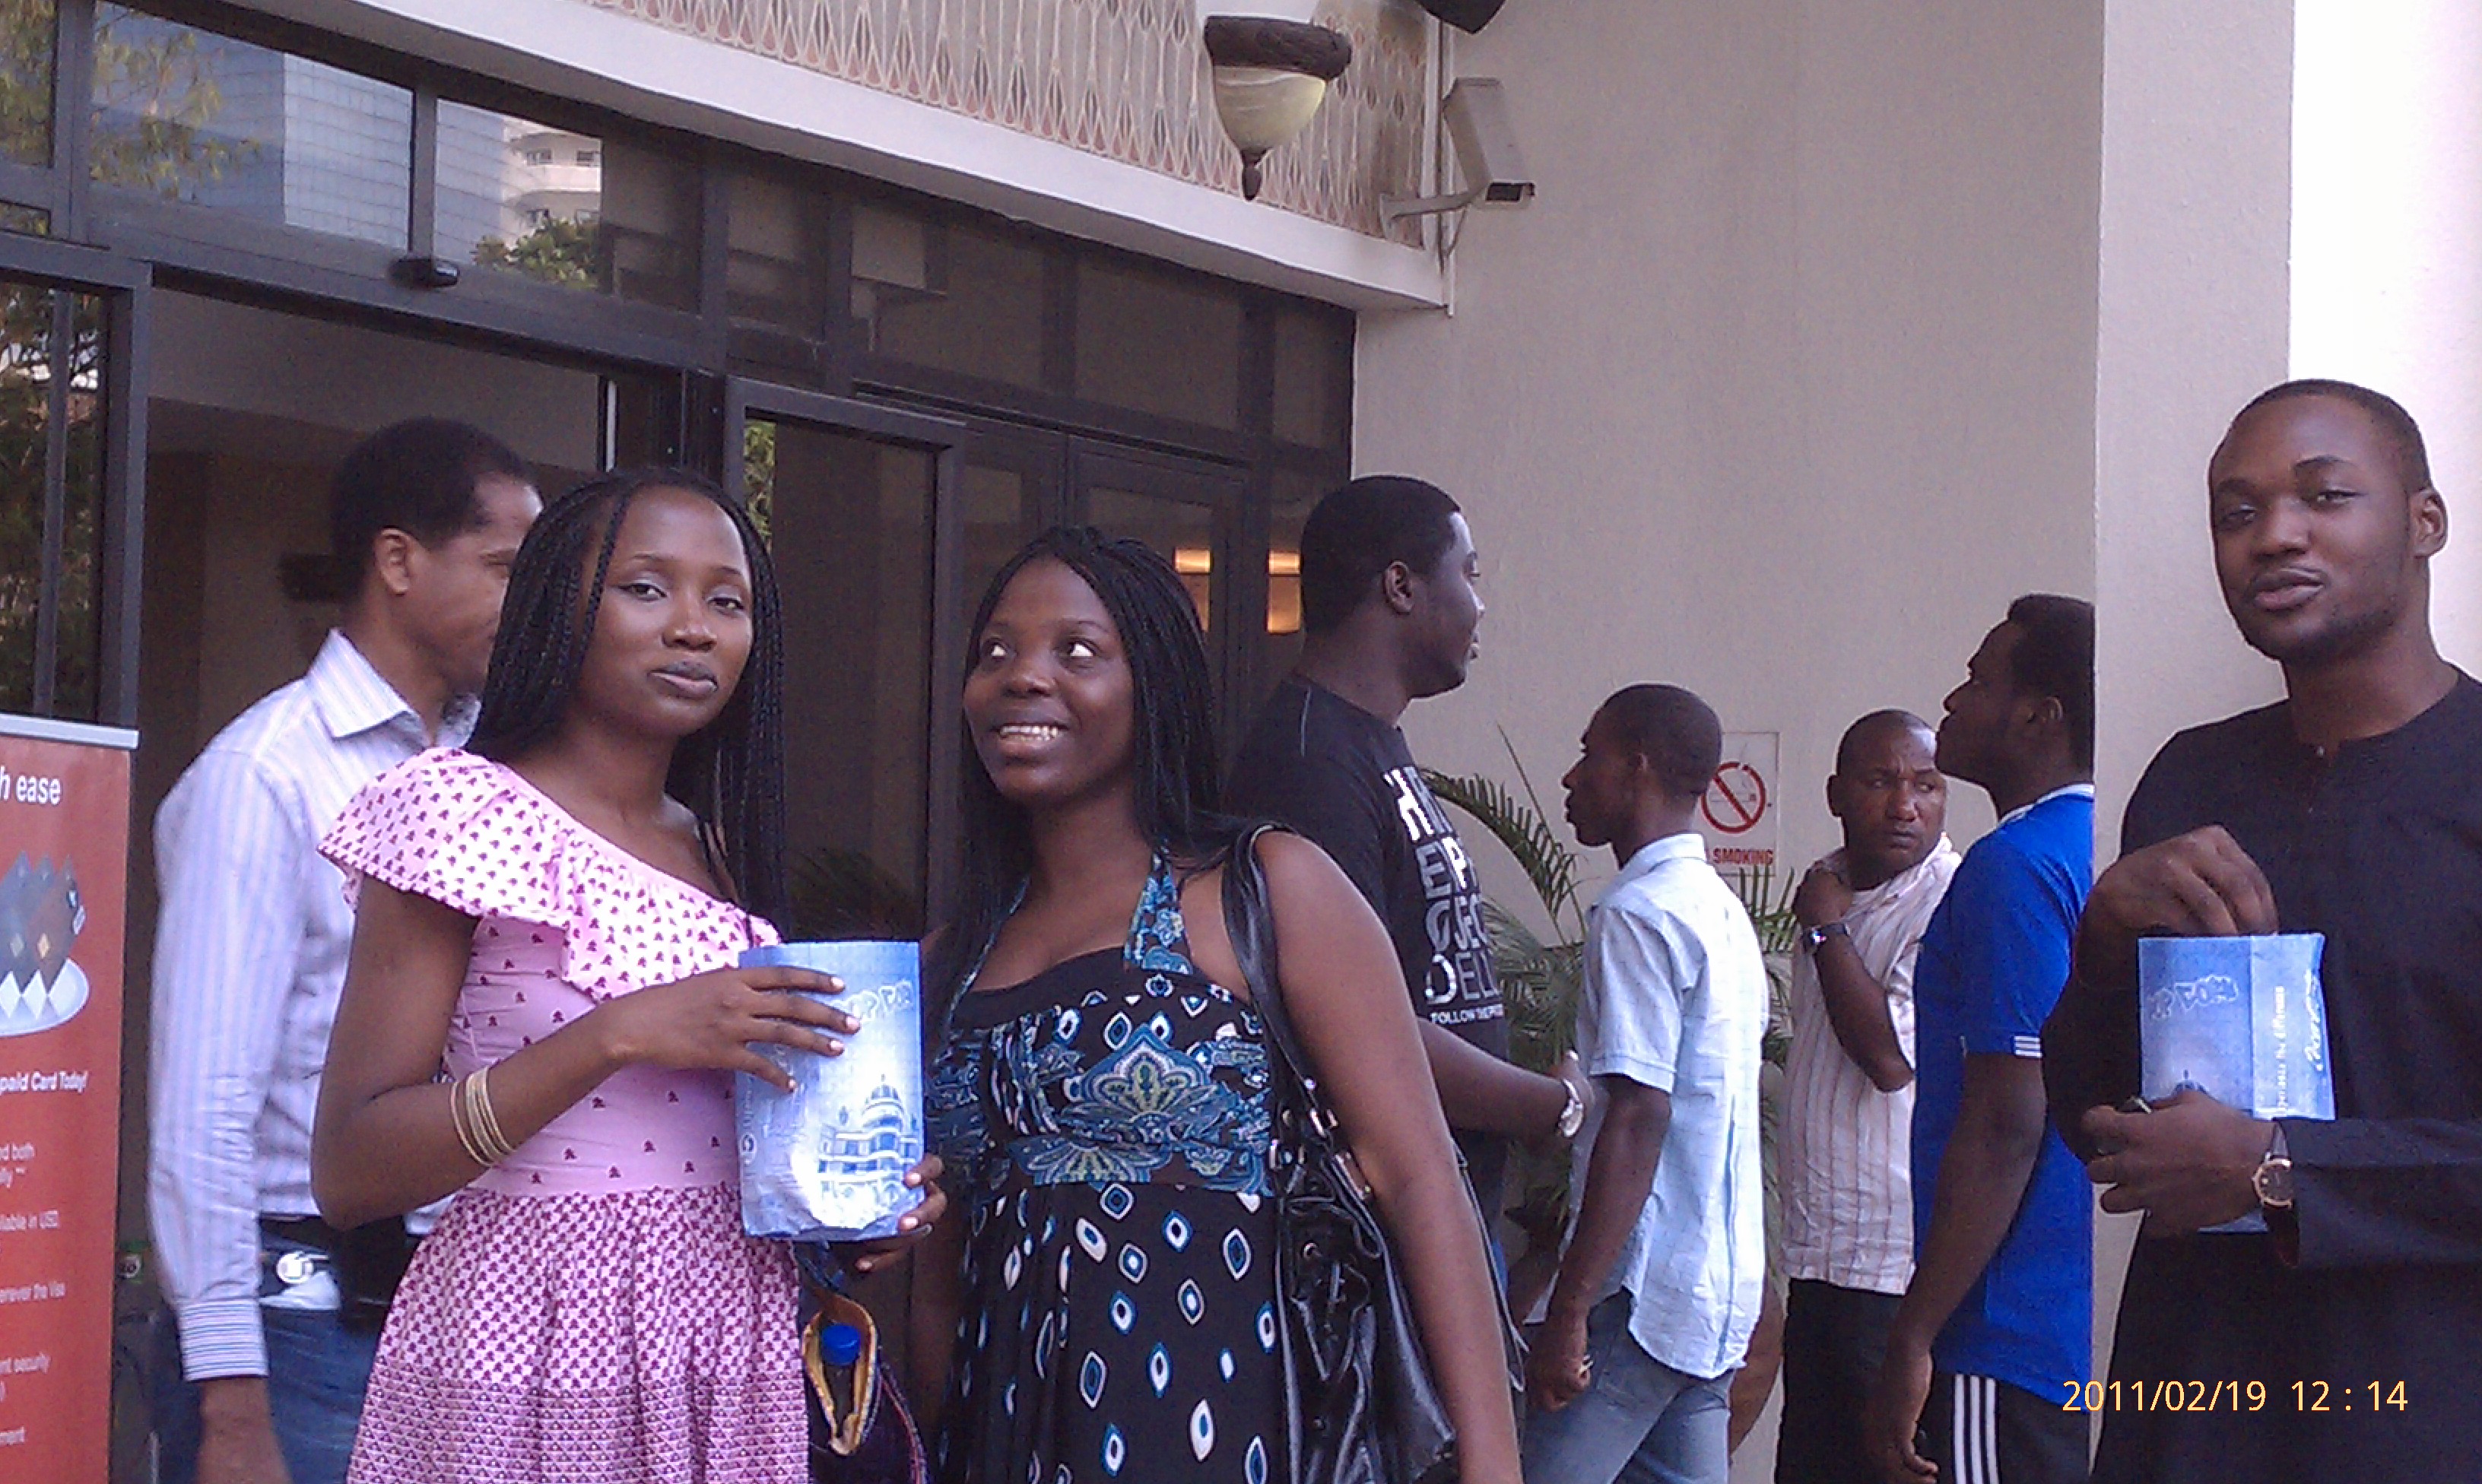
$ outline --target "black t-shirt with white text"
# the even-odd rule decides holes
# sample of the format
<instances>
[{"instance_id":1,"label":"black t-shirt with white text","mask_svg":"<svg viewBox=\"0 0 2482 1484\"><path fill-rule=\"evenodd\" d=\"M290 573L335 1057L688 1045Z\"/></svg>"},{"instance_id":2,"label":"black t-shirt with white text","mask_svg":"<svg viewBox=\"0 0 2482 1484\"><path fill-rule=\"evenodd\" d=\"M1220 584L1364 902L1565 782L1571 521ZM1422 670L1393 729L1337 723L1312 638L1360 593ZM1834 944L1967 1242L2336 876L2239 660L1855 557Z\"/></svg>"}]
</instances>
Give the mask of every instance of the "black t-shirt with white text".
<instances>
[{"instance_id":1,"label":"black t-shirt with white text","mask_svg":"<svg viewBox=\"0 0 2482 1484\"><path fill-rule=\"evenodd\" d=\"M1290 676L1270 694L1242 748L1228 789L1225 806L1238 816L1274 820L1314 842L1330 854L1369 901L1390 933L1417 1013L1499 1059L1509 1056L1509 1033L1503 999L1494 978L1475 872L1451 820L1424 782L1400 730L1324 689ZM1488 1213L1498 1211L1507 1141L1496 1135L1460 1130L1458 1136L1477 1196Z\"/></svg>"}]
</instances>

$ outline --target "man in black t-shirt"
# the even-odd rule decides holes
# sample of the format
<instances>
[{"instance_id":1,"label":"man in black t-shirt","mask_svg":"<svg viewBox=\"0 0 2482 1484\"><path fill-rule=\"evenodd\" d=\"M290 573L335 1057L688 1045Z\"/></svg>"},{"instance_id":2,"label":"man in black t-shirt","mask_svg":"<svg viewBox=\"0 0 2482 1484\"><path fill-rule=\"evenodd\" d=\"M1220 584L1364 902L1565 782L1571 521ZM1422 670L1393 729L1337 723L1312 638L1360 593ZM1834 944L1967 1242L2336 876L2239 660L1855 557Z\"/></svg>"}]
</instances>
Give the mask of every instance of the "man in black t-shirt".
<instances>
[{"instance_id":1,"label":"man in black t-shirt","mask_svg":"<svg viewBox=\"0 0 2482 1484\"><path fill-rule=\"evenodd\" d=\"M1384 476L1357 480L1322 500L1305 526L1300 561L1306 644L1301 661L1264 704L1241 751L1226 798L1233 813L1274 819L1321 845L1367 898L1392 936L1423 1029L1432 1071L1486 1212L1498 1213L1507 1138L1572 1135L1585 1110L1585 1082L1570 1064L1559 1079L1537 1076L1508 1062L1509 1024L1493 975L1476 874L1449 818L1427 787L1396 723L1412 701L1450 690L1465 681L1483 607L1474 587L1478 562L1465 520L1446 493L1420 480Z\"/></svg>"}]
</instances>

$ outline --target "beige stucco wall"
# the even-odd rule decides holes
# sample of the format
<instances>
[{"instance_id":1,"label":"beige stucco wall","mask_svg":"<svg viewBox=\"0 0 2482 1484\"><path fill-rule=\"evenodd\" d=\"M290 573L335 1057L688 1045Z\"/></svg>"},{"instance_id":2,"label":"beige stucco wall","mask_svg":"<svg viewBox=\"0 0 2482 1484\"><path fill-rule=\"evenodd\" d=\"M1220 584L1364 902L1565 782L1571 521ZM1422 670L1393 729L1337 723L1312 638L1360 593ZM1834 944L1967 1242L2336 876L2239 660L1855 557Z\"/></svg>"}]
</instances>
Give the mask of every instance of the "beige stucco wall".
<instances>
[{"instance_id":1,"label":"beige stucco wall","mask_svg":"<svg viewBox=\"0 0 2482 1484\"><path fill-rule=\"evenodd\" d=\"M2099 845L2105 860L2116 852L2120 813L2147 760L2174 730L2271 699L2281 679L2237 640L2215 587L2205 509L2205 466L2233 410L2286 373L2292 42L2289 0L2110 0L2105 94L2096 495L2099 562Z\"/></svg>"},{"instance_id":2,"label":"beige stucco wall","mask_svg":"<svg viewBox=\"0 0 2482 1484\"><path fill-rule=\"evenodd\" d=\"M1437 479L1469 510L1487 567L1483 655L1463 691L1414 708L1407 730L1426 762L1506 776L1503 726L1557 812L1556 782L1596 702L1622 683L1659 678L1691 686L1734 728L1782 732L1785 858L1803 863L1835 843L1820 790L1841 727L1867 709L1900 704L1933 717L1984 632L2026 590L2094 594L2099 176L2104 52L2102 5L1854 4L1846 0L1681 7L1600 2L1511 8L1481 38L1458 41L1455 73L1500 76L1541 194L1523 212L1471 215L1455 254L1452 313L1362 317L1356 464ZM1960 840L1987 829L1992 814L1978 791L1958 789L1951 819ZM1522 898L1522 881L1485 850L1486 886L1503 901ZM1762 1423L1734 1477L1767 1477L1772 1427Z\"/></svg>"},{"instance_id":3,"label":"beige stucco wall","mask_svg":"<svg viewBox=\"0 0 2482 1484\"><path fill-rule=\"evenodd\" d=\"M1432 764L1506 774L1499 726L1548 789L1599 697L1632 680L1676 680L1708 697L1731 728L1782 732L1786 855L1804 861L1833 843L1819 790L1840 728L1866 709L1900 704L1933 716L1982 635L2020 591L2092 592L2100 6L1870 5L1785 0L1726 8L1603 4L1517 7L1455 52L1457 73L1500 76L1541 195L1524 211L1472 214L1455 254L1453 315L1364 315L1358 382L1357 464L1436 478L1467 507L1486 559L1484 653L1464 691L1413 711L1408 731ZM1959 831L1978 834L1991 817L1978 794L1957 800Z\"/></svg>"},{"instance_id":4,"label":"beige stucco wall","mask_svg":"<svg viewBox=\"0 0 2482 1484\"><path fill-rule=\"evenodd\" d=\"M2290 193L2292 35L2289 0L2110 0L2107 9L2098 366L2096 530L2098 556L2099 860L2117 854L2121 811L2148 760L2173 731L2271 699L2281 687L2276 671L2238 641L2214 585L2205 502L2205 466L2233 410L2285 374ZM2096 1293L2098 1367L2107 1355L2135 1219L2098 1214Z\"/></svg>"}]
</instances>

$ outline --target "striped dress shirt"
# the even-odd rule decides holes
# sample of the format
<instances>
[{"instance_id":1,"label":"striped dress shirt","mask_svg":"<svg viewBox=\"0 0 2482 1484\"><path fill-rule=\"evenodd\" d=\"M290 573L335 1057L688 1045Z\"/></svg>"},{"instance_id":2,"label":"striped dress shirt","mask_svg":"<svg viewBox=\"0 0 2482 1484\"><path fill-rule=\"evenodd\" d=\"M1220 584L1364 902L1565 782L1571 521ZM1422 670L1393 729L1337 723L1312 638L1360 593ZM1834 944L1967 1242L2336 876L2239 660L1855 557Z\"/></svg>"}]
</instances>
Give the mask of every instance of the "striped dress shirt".
<instances>
[{"instance_id":1,"label":"striped dress shirt","mask_svg":"<svg viewBox=\"0 0 2482 1484\"><path fill-rule=\"evenodd\" d=\"M315 1215L309 1174L311 1128L327 1046L342 985L354 924L341 872L318 854L317 844L345 805L372 778L428 745L420 718L340 631L330 633L304 677L271 693L222 731L182 775L155 818L156 857L161 901L152 971L149 1207L161 1284L177 1319L186 1375L195 1380L267 1372L259 1311L259 1218ZM441 742L459 743L471 730L470 706L445 719Z\"/></svg>"},{"instance_id":2,"label":"striped dress shirt","mask_svg":"<svg viewBox=\"0 0 2482 1484\"><path fill-rule=\"evenodd\" d=\"M1844 1050L1830 1020L1813 958L1807 952L1795 956L1789 994L1792 1024L1780 1158L1783 1250L1789 1277L1886 1294L1902 1294L1913 1273L1914 1217L1910 1173L1914 1084L1883 1093ZM1912 869L1857 896L1845 920L1851 944L1888 997L1890 1018L1907 1060L1914 1059L1913 976L1921 939L1962 858L1943 836L1929 856Z\"/></svg>"}]
</instances>

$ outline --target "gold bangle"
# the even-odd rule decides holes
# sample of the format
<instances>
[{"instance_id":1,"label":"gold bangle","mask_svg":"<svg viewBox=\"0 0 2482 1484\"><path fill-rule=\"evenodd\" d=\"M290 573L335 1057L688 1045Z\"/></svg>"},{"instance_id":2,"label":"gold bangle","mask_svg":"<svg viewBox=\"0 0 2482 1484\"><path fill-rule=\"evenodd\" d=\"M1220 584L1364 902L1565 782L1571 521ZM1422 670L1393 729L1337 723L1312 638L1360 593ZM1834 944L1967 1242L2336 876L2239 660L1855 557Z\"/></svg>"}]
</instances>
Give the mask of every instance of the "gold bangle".
<instances>
[{"instance_id":1,"label":"gold bangle","mask_svg":"<svg viewBox=\"0 0 2482 1484\"><path fill-rule=\"evenodd\" d=\"M493 1152L492 1164L504 1160L515 1153L515 1146L506 1138L497 1123L488 1086L488 1068L476 1070L468 1079L471 1102L470 1111L477 1133L486 1148Z\"/></svg>"},{"instance_id":2,"label":"gold bangle","mask_svg":"<svg viewBox=\"0 0 2482 1484\"><path fill-rule=\"evenodd\" d=\"M469 1126L465 1106L466 1083L462 1080L452 1090L450 1108L452 1126L468 1158L477 1165L488 1169L494 1162L478 1141Z\"/></svg>"}]
</instances>

